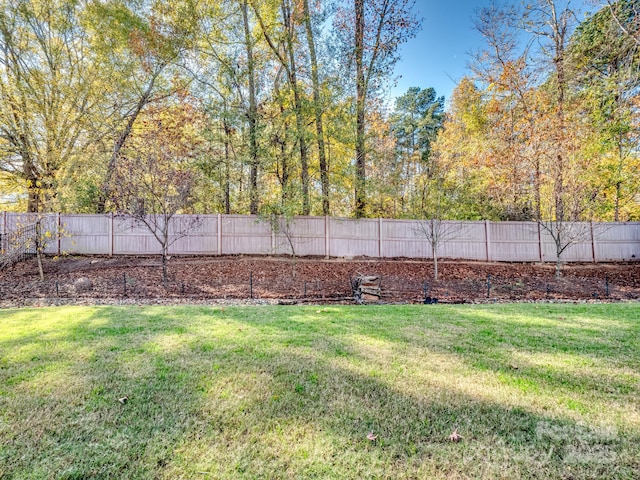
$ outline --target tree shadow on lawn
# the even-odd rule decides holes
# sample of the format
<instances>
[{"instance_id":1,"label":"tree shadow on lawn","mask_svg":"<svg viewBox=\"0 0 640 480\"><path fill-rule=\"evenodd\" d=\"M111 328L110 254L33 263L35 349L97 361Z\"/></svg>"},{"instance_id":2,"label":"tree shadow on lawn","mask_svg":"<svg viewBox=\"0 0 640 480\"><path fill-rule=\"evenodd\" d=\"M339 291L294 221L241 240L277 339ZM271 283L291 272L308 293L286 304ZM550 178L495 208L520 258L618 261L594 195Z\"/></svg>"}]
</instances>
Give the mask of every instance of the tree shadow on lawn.
<instances>
[{"instance_id":1,"label":"tree shadow on lawn","mask_svg":"<svg viewBox=\"0 0 640 480\"><path fill-rule=\"evenodd\" d=\"M463 388L431 381L428 376L402 372L402 353L419 348L427 359L434 352L458 363L465 354L425 344L425 338L408 338L405 331L386 333L384 321L370 329L365 322L355 324L348 318L319 320L285 309L278 310L275 321L263 317L261 309L207 309L203 308L131 309L102 309L68 326L55 325L57 344L44 331L24 341L40 347L43 360L24 358L11 367L14 379L0 403L4 413L0 431L0 476L39 478L265 478L562 478L630 478L638 474L637 430L625 438L610 429L591 426L561 415L534 413L514 402L490 400L481 390L475 396ZM378 343L362 346L370 330L379 334ZM390 355L378 363L369 355L377 349ZM447 438L456 427L464 439L453 444ZM17 344L12 341L0 343L2 357ZM359 310L358 316L374 321L375 311ZM41 364L53 365L28 376L23 373ZM421 328L420 322L408 321L404 327Z\"/></svg>"}]
</instances>

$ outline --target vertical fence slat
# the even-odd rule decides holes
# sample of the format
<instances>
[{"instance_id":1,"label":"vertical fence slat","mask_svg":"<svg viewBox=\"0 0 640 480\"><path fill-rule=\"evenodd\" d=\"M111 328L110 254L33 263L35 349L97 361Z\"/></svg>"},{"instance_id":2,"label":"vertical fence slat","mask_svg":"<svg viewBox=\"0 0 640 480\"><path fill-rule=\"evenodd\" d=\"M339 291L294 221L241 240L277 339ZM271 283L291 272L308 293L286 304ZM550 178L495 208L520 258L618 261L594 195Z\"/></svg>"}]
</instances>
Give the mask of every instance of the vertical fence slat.
<instances>
[{"instance_id":1,"label":"vertical fence slat","mask_svg":"<svg viewBox=\"0 0 640 480\"><path fill-rule=\"evenodd\" d=\"M596 247L595 243L596 243L595 239L593 226L593 222L590 222L590 228L591 246L591 250L593 263L596 263Z\"/></svg>"},{"instance_id":2,"label":"vertical fence slat","mask_svg":"<svg viewBox=\"0 0 640 480\"><path fill-rule=\"evenodd\" d=\"M8 242L7 235L8 230L7 223L7 213L5 210L3 213L3 221L2 238L2 242L0 242L0 251L4 252L8 248L7 243Z\"/></svg>"},{"instance_id":3,"label":"vertical fence slat","mask_svg":"<svg viewBox=\"0 0 640 480\"><path fill-rule=\"evenodd\" d=\"M109 256L112 257L114 254L114 214L110 212L109 227L109 244L108 248L109 252Z\"/></svg>"},{"instance_id":4,"label":"vertical fence slat","mask_svg":"<svg viewBox=\"0 0 640 480\"><path fill-rule=\"evenodd\" d=\"M537 223L538 246L539 260L542 263L544 260L543 249L542 236L541 227L540 223Z\"/></svg>"},{"instance_id":5,"label":"vertical fence slat","mask_svg":"<svg viewBox=\"0 0 640 480\"><path fill-rule=\"evenodd\" d=\"M61 233L62 235L61 226L61 214L58 212L56 215L56 228L57 254L58 256L61 255Z\"/></svg>"},{"instance_id":6,"label":"vertical fence slat","mask_svg":"<svg viewBox=\"0 0 640 480\"><path fill-rule=\"evenodd\" d=\"M383 258L383 244L382 225L382 218L378 218L378 258Z\"/></svg>"},{"instance_id":7,"label":"vertical fence slat","mask_svg":"<svg viewBox=\"0 0 640 480\"><path fill-rule=\"evenodd\" d=\"M491 241L490 230L489 221L485 219L485 231L486 253L486 258L487 262L491 261Z\"/></svg>"},{"instance_id":8,"label":"vertical fence slat","mask_svg":"<svg viewBox=\"0 0 640 480\"><path fill-rule=\"evenodd\" d=\"M330 227L329 216L325 214L324 221L325 243L325 258L328 259L330 258Z\"/></svg>"},{"instance_id":9,"label":"vertical fence slat","mask_svg":"<svg viewBox=\"0 0 640 480\"><path fill-rule=\"evenodd\" d=\"M217 218L217 250L218 256L222 256L222 215L218 213Z\"/></svg>"}]
</instances>

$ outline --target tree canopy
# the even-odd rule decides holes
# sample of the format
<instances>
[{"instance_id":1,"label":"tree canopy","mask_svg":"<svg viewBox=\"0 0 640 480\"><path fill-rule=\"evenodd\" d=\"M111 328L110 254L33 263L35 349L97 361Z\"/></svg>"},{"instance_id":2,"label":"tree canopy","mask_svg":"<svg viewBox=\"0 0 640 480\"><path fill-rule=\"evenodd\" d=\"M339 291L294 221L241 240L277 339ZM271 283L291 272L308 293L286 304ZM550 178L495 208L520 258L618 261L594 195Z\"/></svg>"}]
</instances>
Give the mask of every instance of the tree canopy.
<instances>
[{"instance_id":1,"label":"tree canopy","mask_svg":"<svg viewBox=\"0 0 640 480\"><path fill-rule=\"evenodd\" d=\"M0 208L31 211L105 212L122 210L126 185L128 208L150 195L142 183L152 167L172 178L188 179L180 191L186 201L172 212L375 216L435 219L535 220L554 229L569 220L640 220L640 83L640 0L609 1L580 22L568 1L537 0L521 6L496 2L478 10L474 25L485 40L471 61L469 71L447 101L428 85L428 77L391 102L387 99L402 45L422 26L411 0L363 0L328 2L301 0L236 0L232 2L136 0L0 0Z\"/></svg>"}]
</instances>

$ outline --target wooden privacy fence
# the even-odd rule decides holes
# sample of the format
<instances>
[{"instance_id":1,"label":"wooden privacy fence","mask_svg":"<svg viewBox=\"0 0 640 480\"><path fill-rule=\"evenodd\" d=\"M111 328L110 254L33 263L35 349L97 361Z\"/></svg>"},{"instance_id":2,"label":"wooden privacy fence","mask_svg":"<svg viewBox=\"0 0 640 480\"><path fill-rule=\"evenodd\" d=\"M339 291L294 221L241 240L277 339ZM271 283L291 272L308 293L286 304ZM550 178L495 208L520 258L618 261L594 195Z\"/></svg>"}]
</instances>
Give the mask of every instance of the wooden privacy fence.
<instances>
[{"instance_id":1,"label":"wooden privacy fence","mask_svg":"<svg viewBox=\"0 0 640 480\"><path fill-rule=\"evenodd\" d=\"M171 220L170 232L181 232L185 224L191 226L188 235L178 238L174 234L169 252L174 255L295 254L301 256L393 258L398 257L421 259L432 257L432 249L424 228L425 224L415 220L359 219L324 217L297 217L288 224L282 220L278 225L256 216L215 214L194 216L178 215ZM438 257L485 261L528 262L556 261L556 248L552 238L544 227L535 222L450 221L442 223ZM40 216L51 231L62 233L51 237L44 252L50 254L127 255L160 253L160 245L149 230L130 219L113 215L71 214L45 214ZM581 233L562 254L562 260L572 262L594 262L640 260L640 222L621 223L583 223L567 224L565 228ZM9 238L9 233L35 221L35 215L4 212L0 217L0 232L3 240Z\"/></svg>"}]
</instances>

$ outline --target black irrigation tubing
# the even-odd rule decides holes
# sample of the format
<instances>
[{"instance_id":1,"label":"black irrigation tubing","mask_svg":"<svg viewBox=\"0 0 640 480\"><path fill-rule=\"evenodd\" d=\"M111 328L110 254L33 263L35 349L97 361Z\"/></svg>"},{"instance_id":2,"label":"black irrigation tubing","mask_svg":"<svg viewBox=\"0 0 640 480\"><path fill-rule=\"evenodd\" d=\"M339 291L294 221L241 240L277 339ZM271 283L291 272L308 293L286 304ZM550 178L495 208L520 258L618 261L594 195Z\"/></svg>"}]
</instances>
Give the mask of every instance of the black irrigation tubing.
<instances>
[{"instance_id":1,"label":"black irrigation tubing","mask_svg":"<svg viewBox=\"0 0 640 480\"><path fill-rule=\"evenodd\" d=\"M539 294L548 299L554 297L559 299L592 298L611 298L614 293L613 286L608 276L598 282L588 282L583 285L577 285L570 282L555 282L549 279L524 284L493 276L489 274L486 278L486 298L491 298L491 293L497 298L525 299L533 297L540 298ZM468 282L460 281L437 283L396 280L383 289L383 295L389 298L403 299L428 304L446 302L452 298L465 297L470 286ZM303 279L292 287L271 288L264 291L265 298L287 297L301 299L329 299L339 296L350 296L353 292L345 290L342 282L322 282L317 279L308 280ZM197 288L182 279L175 282L176 293L185 296L189 291L202 298L248 298L241 293L246 286L240 279L222 284L214 285L208 291ZM121 279L122 283L122 294L126 297L137 291L139 296L151 298L159 295L152 292L154 284L139 284L137 289L128 288L128 283L135 284L123 271ZM57 297L74 297L73 290L68 288L68 282L53 279L45 283L44 290ZM249 299L255 299L253 271L249 274L249 287ZM455 290L457 285L465 290L457 296L451 289ZM483 285L481 281L476 280L472 283L477 287ZM95 292L95 296L110 295L104 292ZM233 291L227 294L223 287L231 287ZM116 293L119 282L114 283ZM433 295L439 293L440 298Z\"/></svg>"}]
</instances>

